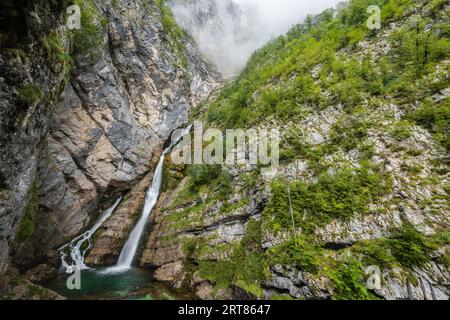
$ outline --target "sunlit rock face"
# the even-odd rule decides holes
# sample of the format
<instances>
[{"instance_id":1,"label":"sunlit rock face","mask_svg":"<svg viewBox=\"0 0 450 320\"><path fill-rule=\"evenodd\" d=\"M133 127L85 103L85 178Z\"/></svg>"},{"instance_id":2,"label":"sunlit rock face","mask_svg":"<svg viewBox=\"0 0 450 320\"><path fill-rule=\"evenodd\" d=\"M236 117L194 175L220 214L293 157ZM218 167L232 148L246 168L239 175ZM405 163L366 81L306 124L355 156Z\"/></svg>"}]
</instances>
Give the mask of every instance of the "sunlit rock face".
<instances>
[{"instance_id":1,"label":"sunlit rock face","mask_svg":"<svg viewBox=\"0 0 450 320\"><path fill-rule=\"evenodd\" d=\"M251 53L265 42L262 35L253 32L255 23L253 14L249 10L245 10L232 0L170 0L169 4L177 22L184 29L194 38L200 50L208 60L215 64L224 75L231 75L239 71L246 63Z\"/></svg>"}]
</instances>

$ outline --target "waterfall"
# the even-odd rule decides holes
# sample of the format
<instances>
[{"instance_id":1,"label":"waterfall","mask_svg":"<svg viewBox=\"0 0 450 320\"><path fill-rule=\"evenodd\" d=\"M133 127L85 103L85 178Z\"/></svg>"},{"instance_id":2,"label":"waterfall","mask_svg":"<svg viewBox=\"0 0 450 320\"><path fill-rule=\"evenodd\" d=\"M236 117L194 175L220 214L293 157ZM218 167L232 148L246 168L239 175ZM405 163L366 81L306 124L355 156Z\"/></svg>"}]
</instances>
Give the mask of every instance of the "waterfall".
<instances>
[{"instance_id":1,"label":"waterfall","mask_svg":"<svg viewBox=\"0 0 450 320\"><path fill-rule=\"evenodd\" d=\"M112 207L106 210L102 213L97 221L92 228L74 239L69 243L65 245L58 249L60 254L61 261L63 270L67 273L72 273L74 268L81 270L89 269L89 267L85 265L84 261L84 257L87 252L91 249L92 245L92 237L95 233L101 226L112 214L115 210L121 201L123 197L119 197L115 202ZM67 262L68 254L70 257L71 263Z\"/></svg>"},{"instance_id":2,"label":"waterfall","mask_svg":"<svg viewBox=\"0 0 450 320\"><path fill-rule=\"evenodd\" d=\"M110 271L125 271L131 268L132 263L137 251L138 246L143 234L151 212L157 201L159 196L163 175L163 168L165 156L171 151L174 146L178 144L183 137L190 132L192 126L189 126L182 131L180 135L173 139L169 147L165 149L161 156L154 175L152 185L146 194L144 206L140 219L132 231L120 254L116 267L110 268Z\"/></svg>"}]
</instances>

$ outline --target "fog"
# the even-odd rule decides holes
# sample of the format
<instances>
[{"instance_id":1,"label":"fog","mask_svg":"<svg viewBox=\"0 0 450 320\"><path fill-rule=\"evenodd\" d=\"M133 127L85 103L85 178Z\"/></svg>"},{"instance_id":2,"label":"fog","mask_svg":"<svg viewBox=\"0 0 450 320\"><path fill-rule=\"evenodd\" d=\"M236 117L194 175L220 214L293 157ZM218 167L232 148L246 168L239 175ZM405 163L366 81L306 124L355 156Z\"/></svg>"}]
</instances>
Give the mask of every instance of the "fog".
<instances>
[{"instance_id":1,"label":"fog","mask_svg":"<svg viewBox=\"0 0 450 320\"><path fill-rule=\"evenodd\" d=\"M317 14L328 8L333 7L342 0L171 0L169 4L178 23L192 35L204 56L212 63L226 76L234 74L244 67L251 54L271 39L287 32L294 24L303 22L308 14Z\"/></svg>"},{"instance_id":2,"label":"fog","mask_svg":"<svg viewBox=\"0 0 450 320\"><path fill-rule=\"evenodd\" d=\"M328 8L333 7L343 0L233 0L244 9L255 11L259 25L263 27L268 36L276 35L277 36L288 31L291 26L304 20L308 14L317 14Z\"/></svg>"}]
</instances>

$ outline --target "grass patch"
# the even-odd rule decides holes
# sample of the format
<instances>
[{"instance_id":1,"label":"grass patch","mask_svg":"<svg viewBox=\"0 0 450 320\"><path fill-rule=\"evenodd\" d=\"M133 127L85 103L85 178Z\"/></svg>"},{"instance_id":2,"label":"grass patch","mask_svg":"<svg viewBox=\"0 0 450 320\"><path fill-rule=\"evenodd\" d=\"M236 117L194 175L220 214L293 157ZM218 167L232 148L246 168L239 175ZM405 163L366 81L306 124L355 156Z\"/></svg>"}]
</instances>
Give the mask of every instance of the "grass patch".
<instances>
[{"instance_id":1,"label":"grass patch","mask_svg":"<svg viewBox=\"0 0 450 320\"><path fill-rule=\"evenodd\" d=\"M100 49L103 42L103 29L107 22L101 16L96 4L93 0L75 0L75 4L79 6L81 10L81 30L73 30L73 53L76 55L82 55L87 57L92 61L99 57L100 53Z\"/></svg>"},{"instance_id":2,"label":"grass patch","mask_svg":"<svg viewBox=\"0 0 450 320\"><path fill-rule=\"evenodd\" d=\"M29 194L29 198L27 206L26 206L24 214L20 222L16 236L16 238L19 242L23 242L33 235L35 229L37 212L38 210L38 191L36 183L33 183L30 189Z\"/></svg>"},{"instance_id":3,"label":"grass patch","mask_svg":"<svg viewBox=\"0 0 450 320\"><path fill-rule=\"evenodd\" d=\"M278 264L288 266L294 266L299 270L316 274L319 270L319 258L321 254L320 249L309 244L304 240L299 237L290 240L278 246L269 249L267 253L268 262L272 267Z\"/></svg>"},{"instance_id":4,"label":"grass patch","mask_svg":"<svg viewBox=\"0 0 450 320\"><path fill-rule=\"evenodd\" d=\"M290 189L293 215L297 226L303 226L304 232L311 233L315 226L322 225L334 219L350 219L356 213L369 213L369 205L380 200L382 196L390 192L392 187L392 180L390 176L384 173L376 171L367 164L358 169L342 168L333 174L326 172L321 175L316 183L308 184L301 181L297 181L290 184ZM288 198L287 182L283 180L273 182L271 198L263 213L264 219L269 222L272 231L278 232L290 229L292 224Z\"/></svg>"},{"instance_id":5,"label":"grass patch","mask_svg":"<svg viewBox=\"0 0 450 320\"><path fill-rule=\"evenodd\" d=\"M40 102L43 98L43 93L41 89L37 86L33 84L29 84L18 90L20 102L21 101L28 104L32 104Z\"/></svg>"},{"instance_id":6,"label":"grass patch","mask_svg":"<svg viewBox=\"0 0 450 320\"><path fill-rule=\"evenodd\" d=\"M42 41L44 49L46 50L47 56L50 59L54 59L61 64L69 68L72 64L72 59L70 55L65 48L61 36L57 32L53 32L46 36Z\"/></svg>"},{"instance_id":7,"label":"grass patch","mask_svg":"<svg viewBox=\"0 0 450 320\"><path fill-rule=\"evenodd\" d=\"M412 137L413 133L412 128L410 123L406 121L403 121L396 123L393 129L390 133L391 136L398 141L402 141Z\"/></svg>"},{"instance_id":8,"label":"grass patch","mask_svg":"<svg viewBox=\"0 0 450 320\"><path fill-rule=\"evenodd\" d=\"M347 260L341 261L339 263L333 270L329 271L329 278L333 281L334 289L333 300L374 300L378 298L369 292L365 284L366 276L361 264L358 260L349 257Z\"/></svg>"},{"instance_id":9,"label":"grass patch","mask_svg":"<svg viewBox=\"0 0 450 320\"><path fill-rule=\"evenodd\" d=\"M216 285L216 289L229 288L233 286L237 286L258 298L262 298L262 290L260 287L260 282L268 277L268 266L264 255L261 248L261 230L260 222L255 220L250 220L247 227L247 231L242 242L233 249L230 259L223 261L201 261L198 268L199 276L212 282Z\"/></svg>"}]
</instances>

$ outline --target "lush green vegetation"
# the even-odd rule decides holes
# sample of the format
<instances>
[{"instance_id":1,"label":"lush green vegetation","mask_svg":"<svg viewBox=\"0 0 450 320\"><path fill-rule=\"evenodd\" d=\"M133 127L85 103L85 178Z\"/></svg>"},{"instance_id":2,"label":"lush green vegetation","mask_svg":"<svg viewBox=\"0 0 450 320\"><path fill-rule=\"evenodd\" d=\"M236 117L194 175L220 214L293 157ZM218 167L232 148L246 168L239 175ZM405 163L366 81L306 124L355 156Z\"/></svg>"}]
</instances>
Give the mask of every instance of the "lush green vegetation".
<instances>
[{"instance_id":1,"label":"lush green vegetation","mask_svg":"<svg viewBox=\"0 0 450 320\"><path fill-rule=\"evenodd\" d=\"M37 86L33 84L29 84L20 89L19 90L19 99L23 102L31 104L32 103L36 103L43 99L43 94L41 89Z\"/></svg>"},{"instance_id":2,"label":"lush green vegetation","mask_svg":"<svg viewBox=\"0 0 450 320\"><path fill-rule=\"evenodd\" d=\"M175 21L173 17L171 12L166 3L166 0L156 0L155 2L158 7L159 7L161 14L161 21L164 28L164 31L167 36L172 38L173 39L181 39L184 37L184 33Z\"/></svg>"},{"instance_id":3,"label":"lush green vegetation","mask_svg":"<svg viewBox=\"0 0 450 320\"><path fill-rule=\"evenodd\" d=\"M222 167L219 165L209 166L211 165L193 165L188 168L187 172L189 177L191 178L190 183L192 189L197 189L203 185L208 184L212 181L216 179L221 175L222 171Z\"/></svg>"},{"instance_id":4,"label":"lush green vegetation","mask_svg":"<svg viewBox=\"0 0 450 320\"><path fill-rule=\"evenodd\" d=\"M376 299L376 296L369 292L365 284L366 277L361 264L357 259L349 258L348 259L340 262L328 275L333 282L335 291L332 297L336 300L372 300Z\"/></svg>"},{"instance_id":5,"label":"lush green vegetation","mask_svg":"<svg viewBox=\"0 0 450 320\"><path fill-rule=\"evenodd\" d=\"M449 232L446 230L439 232L434 236L430 237L425 236L414 228L411 224L405 222L401 228L393 230L393 235L390 239L381 238L376 240L366 241L361 241L351 248L351 251L356 254L362 254L364 265L377 265L383 268L393 268L397 266L401 266L411 270L414 267L423 267L432 260L432 252L437 249L450 243ZM446 259L444 254L443 263L447 265Z\"/></svg>"},{"instance_id":6,"label":"lush green vegetation","mask_svg":"<svg viewBox=\"0 0 450 320\"><path fill-rule=\"evenodd\" d=\"M29 198L28 203L25 209L25 212L20 222L16 236L16 241L22 242L28 239L34 232L35 227L35 223L38 207L38 191L36 183L33 184L29 192Z\"/></svg>"},{"instance_id":7,"label":"lush green vegetation","mask_svg":"<svg viewBox=\"0 0 450 320\"><path fill-rule=\"evenodd\" d=\"M394 125L394 127L391 131L391 136L397 140L402 141L411 137L412 135L412 131L411 124L406 121L402 121Z\"/></svg>"},{"instance_id":8,"label":"lush green vegetation","mask_svg":"<svg viewBox=\"0 0 450 320\"><path fill-rule=\"evenodd\" d=\"M224 169L221 165L192 165L187 168L187 173L190 178L190 189L194 192L198 192L201 187L207 185L212 185L216 184L219 191L217 194L220 198L224 198L228 195L232 188L231 179L228 171Z\"/></svg>"},{"instance_id":9,"label":"lush green vegetation","mask_svg":"<svg viewBox=\"0 0 450 320\"><path fill-rule=\"evenodd\" d=\"M424 237L423 234L416 230L412 225L405 223L401 229L395 231L392 239L387 240L391 250L392 254L401 265L408 268L411 268L415 266L422 267L428 262L430 261L430 255L431 251L438 249L439 245L437 240L429 240Z\"/></svg>"},{"instance_id":10,"label":"lush green vegetation","mask_svg":"<svg viewBox=\"0 0 450 320\"><path fill-rule=\"evenodd\" d=\"M289 184L291 190L287 190L287 182L282 180L273 182L271 198L264 212L265 216L273 231L284 231L292 226L292 218L290 214L290 206L288 196L288 192L290 193L293 216L297 226L302 226L305 231L313 231L314 226L321 225L334 219L349 219L356 213L369 213L369 205L378 202L380 198L391 190L391 180L389 176L381 172L377 172L370 166L364 163L361 167L355 170L348 168L341 169L333 174L326 172L321 175L316 183L308 184L301 181L296 181Z\"/></svg>"},{"instance_id":11,"label":"lush green vegetation","mask_svg":"<svg viewBox=\"0 0 450 320\"><path fill-rule=\"evenodd\" d=\"M104 17L102 17L94 1L90 0L75 0L75 4L79 5L81 10L81 30L73 30L73 53L82 55L93 59L99 55L99 50L103 41L103 34L102 29L106 26L107 22Z\"/></svg>"},{"instance_id":12,"label":"lush green vegetation","mask_svg":"<svg viewBox=\"0 0 450 320\"><path fill-rule=\"evenodd\" d=\"M187 66L187 59L184 46L183 39L185 38L185 34L183 30L179 27L174 18L169 8L166 3L166 0L155 0L155 3L158 7L160 11L161 17L161 22L163 26L164 35L164 39L176 50L177 55L180 60L181 64L185 67Z\"/></svg>"},{"instance_id":13,"label":"lush green vegetation","mask_svg":"<svg viewBox=\"0 0 450 320\"><path fill-rule=\"evenodd\" d=\"M61 37L58 33L54 32L46 36L43 40L43 45L46 51L47 55L50 59L55 58L57 62L67 66L70 66L72 62L72 58L65 48Z\"/></svg>"},{"instance_id":14,"label":"lush green vegetation","mask_svg":"<svg viewBox=\"0 0 450 320\"><path fill-rule=\"evenodd\" d=\"M284 121L302 120L309 111L323 108L331 104L341 104L345 106L348 113L352 113L353 108L376 96L382 97L393 96L399 104L422 100L447 86L444 76L429 82L425 77L434 71L437 63L449 57L450 45L448 34L450 24L442 22L430 26L432 17L418 17L416 22L403 23L401 28L387 38L393 48L388 56L380 56L374 60L369 53L361 59L339 53L339 50L375 36L379 32L368 30L365 26L368 15L366 11L369 5L378 4L382 9L383 25L411 14L417 4L410 0L353 0L333 18L333 10L328 10L317 17L307 20L304 24L295 26L287 35L272 41L252 56L246 68L237 79L221 92L218 98L208 109L207 119L220 125L227 126L247 127L260 123L271 116ZM448 113L448 102L442 104L437 112L425 104L421 113L417 115L419 121L424 117L425 124L434 111L439 125L435 128L439 141L446 143L448 136L447 120L444 116ZM441 1L426 1L422 4L436 13L443 6ZM317 79L312 76L311 70L315 70ZM357 135L364 132L355 131Z\"/></svg>"},{"instance_id":15,"label":"lush green vegetation","mask_svg":"<svg viewBox=\"0 0 450 320\"><path fill-rule=\"evenodd\" d=\"M393 231L393 237L359 242L353 247L334 252L324 249L303 235L293 237L287 241L266 251L261 249L261 221L251 220L244 240L239 244L234 246L230 259L218 261L201 261L198 268L200 275L216 284L217 289L230 287L236 285L257 296L261 293L260 284L267 276L267 267L276 265L293 266L298 270L328 277L332 281L335 292L332 298L340 300L378 299L367 288L365 284L367 277L362 266L376 265L384 269L389 269L401 266L409 270L415 267L423 267L432 260L432 252L438 248L450 243L449 231L440 232L432 237L425 237L407 222L401 228ZM444 255L440 262L448 266L449 257Z\"/></svg>"},{"instance_id":16,"label":"lush green vegetation","mask_svg":"<svg viewBox=\"0 0 450 320\"><path fill-rule=\"evenodd\" d=\"M200 275L216 284L218 288L238 286L257 295L262 281L267 275L267 268L277 265L293 266L298 270L329 278L333 283L335 299L378 299L366 288L364 266L376 265L384 269L402 267L406 274L416 267L425 267L432 260L448 265L448 254L436 259L434 251L448 243L448 231L428 238L406 221L399 229L391 230L392 237L360 242L345 248L336 248L319 240L314 231L335 220L348 221L358 215L385 212L400 199L383 196L393 194L393 177L385 171L383 160L392 152L404 152L409 158L400 166L411 177L423 173L425 167L418 157L424 155L428 150L407 149L408 141L416 140L418 126L426 127L448 151L449 143L449 99L438 100L430 98L448 87L448 66L443 63L450 55L449 24L442 12L444 1L380 0L352 0L337 13L329 10L292 28L288 34L272 41L253 54L247 66L237 79L222 90L217 99L207 105L206 120L219 126L243 128L260 125L273 119L284 126L280 156L283 164L299 159L307 163L307 170L300 174L306 179L290 182L281 177L272 183L270 198L259 221L253 220L249 223L246 237L227 251L226 259L218 261L200 261L198 268ZM219 168L194 166L187 170L191 179L190 193L198 192L197 185L208 194L210 202L227 197L216 197L220 190L223 173ZM303 136L302 121L330 106L336 107L338 114L323 142L315 145ZM389 33L368 30L365 25L368 16L367 6L377 4L382 8L383 26L395 20L400 27ZM243 189L254 189L263 182L255 170L232 179L242 180ZM363 50L358 44L366 40L370 43L385 41L391 52ZM261 247L262 235L280 240L280 244L265 250ZM242 205L224 203L218 214L227 213ZM383 140L382 148L374 148L377 137ZM447 161L440 160L436 167L446 167ZM225 186L225 196L232 190ZM194 209L204 213L198 204Z\"/></svg>"},{"instance_id":17,"label":"lush green vegetation","mask_svg":"<svg viewBox=\"0 0 450 320\"><path fill-rule=\"evenodd\" d=\"M283 265L294 266L300 270L312 273L317 273L319 270L319 258L321 255L321 250L320 248L310 244L305 240L295 235L292 239L268 250L267 255L268 263L273 266L278 264Z\"/></svg>"},{"instance_id":18,"label":"lush green vegetation","mask_svg":"<svg viewBox=\"0 0 450 320\"><path fill-rule=\"evenodd\" d=\"M267 277L267 264L265 256L261 248L261 234L260 222L256 220L250 220L248 224L246 235L240 244L236 245L232 252L230 259L219 261L201 261L198 268L200 276L211 281L216 284L216 289L227 288L233 286L237 286L256 297L261 298L263 293L259 282Z\"/></svg>"}]
</instances>

